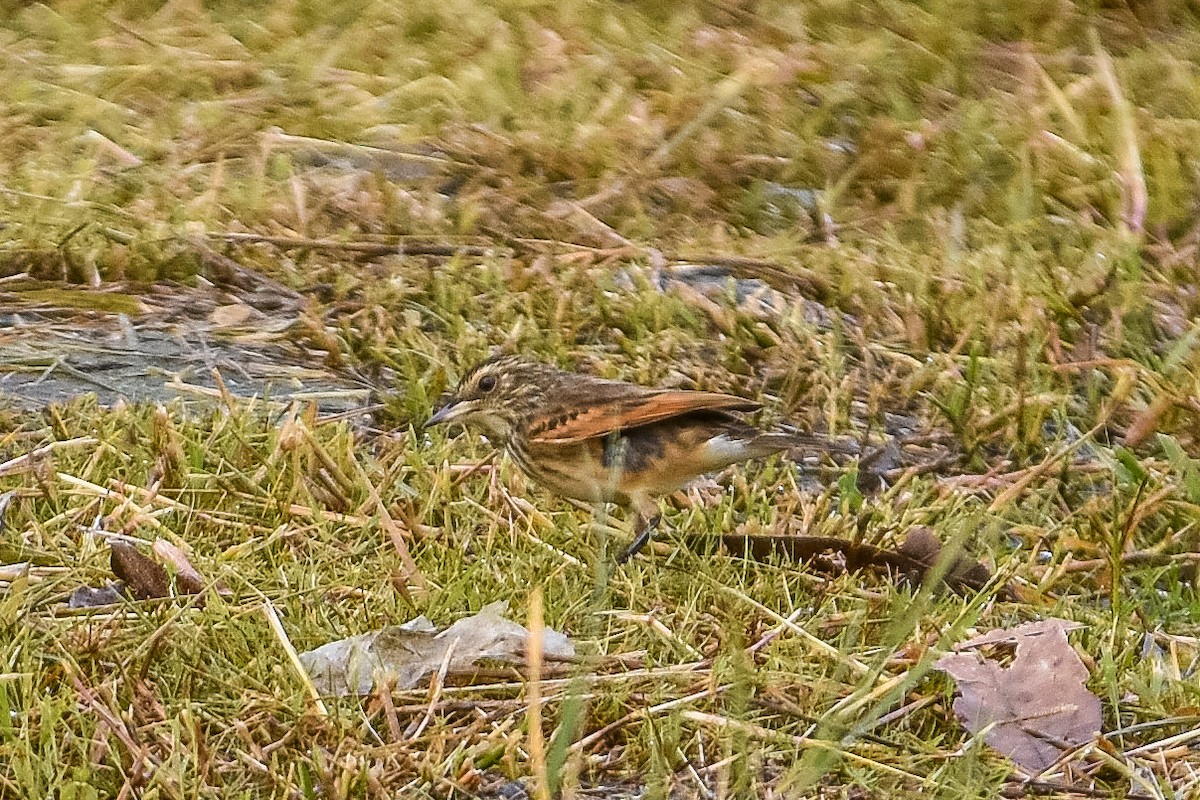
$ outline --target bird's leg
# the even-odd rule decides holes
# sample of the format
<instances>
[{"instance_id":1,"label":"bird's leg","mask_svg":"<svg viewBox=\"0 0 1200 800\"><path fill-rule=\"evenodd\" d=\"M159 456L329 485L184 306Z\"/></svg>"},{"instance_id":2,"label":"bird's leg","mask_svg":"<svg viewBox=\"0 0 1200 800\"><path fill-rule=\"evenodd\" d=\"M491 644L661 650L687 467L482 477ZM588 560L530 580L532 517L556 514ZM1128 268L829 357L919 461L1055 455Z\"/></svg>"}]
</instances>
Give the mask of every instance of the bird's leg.
<instances>
[{"instance_id":1,"label":"bird's leg","mask_svg":"<svg viewBox=\"0 0 1200 800\"><path fill-rule=\"evenodd\" d=\"M620 553L617 559L617 564L624 564L643 549L650 540L661 519L661 515L656 511L650 516L638 510L636 516L634 530L634 539L627 548Z\"/></svg>"}]
</instances>

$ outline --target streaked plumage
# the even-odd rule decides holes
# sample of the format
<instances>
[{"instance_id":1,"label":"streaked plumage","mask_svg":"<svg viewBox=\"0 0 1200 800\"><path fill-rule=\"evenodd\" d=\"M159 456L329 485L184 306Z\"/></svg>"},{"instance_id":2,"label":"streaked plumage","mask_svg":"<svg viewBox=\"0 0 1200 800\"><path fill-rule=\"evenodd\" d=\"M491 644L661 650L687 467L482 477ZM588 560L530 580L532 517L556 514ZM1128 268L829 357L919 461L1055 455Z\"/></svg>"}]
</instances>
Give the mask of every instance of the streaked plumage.
<instances>
[{"instance_id":1,"label":"streaked plumage","mask_svg":"<svg viewBox=\"0 0 1200 800\"><path fill-rule=\"evenodd\" d=\"M429 420L430 425L456 421L481 430L492 442L505 448L523 473L557 494L589 502L614 502L636 512L635 540L620 560L625 560L643 547L658 517L655 497L675 491L693 479L741 461L765 456L799 443L796 436L761 431L743 421L736 413L758 410L759 404L741 397L717 393L650 388L625 382L606 380L570 372L514 355L486 360L467 371L450 401Z\"/></svg>"}]
</instances>

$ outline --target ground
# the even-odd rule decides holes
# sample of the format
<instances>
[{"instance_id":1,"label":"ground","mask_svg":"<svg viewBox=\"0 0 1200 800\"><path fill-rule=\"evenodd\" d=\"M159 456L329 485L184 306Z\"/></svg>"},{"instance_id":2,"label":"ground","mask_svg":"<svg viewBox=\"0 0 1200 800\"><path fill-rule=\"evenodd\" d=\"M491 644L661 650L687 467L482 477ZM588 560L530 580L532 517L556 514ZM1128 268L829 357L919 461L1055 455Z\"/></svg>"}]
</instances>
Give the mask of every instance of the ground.
<instances>
[{"instance_id":1,"label":"ground","mask_svg":"<svg viewBox=\"0 0 1200 800\"><path fill-rule=\"evenodd\" d=\"M245 3L0 1L0 786L0 797L797 797L1190 796L1199 786L1197 522L1200 518L1199 185L1200 19L1188 4L631 2ZM764 402L758 423L788 425L832 444L729 470L667 500L656 551L617 569L606 556L628 525L613 509L574 507L533 486L477 436L420 428L439 398L472 363L494 351L520 352L604 377L741 394ZM1102 734L1064 764L1033 777L957 721L952 680L932 664L969 635L1053 616L1080 624L1068 636L1102 705ZM499 600L524 624L537 588L548 625L572 637L577 658L540 664L542 749L530 729L530 665L486 664L401 690L316 701L292 654L424 614L441 629ZM114 540L151 552L173 543L202 576L202 590L170 597L72 609L72 593L111 581ZM916 530L983 567L983 580L951 589L886 560ZM845 545L811 560L735 547L749 535Z\"/></svg>"}]
</instances>

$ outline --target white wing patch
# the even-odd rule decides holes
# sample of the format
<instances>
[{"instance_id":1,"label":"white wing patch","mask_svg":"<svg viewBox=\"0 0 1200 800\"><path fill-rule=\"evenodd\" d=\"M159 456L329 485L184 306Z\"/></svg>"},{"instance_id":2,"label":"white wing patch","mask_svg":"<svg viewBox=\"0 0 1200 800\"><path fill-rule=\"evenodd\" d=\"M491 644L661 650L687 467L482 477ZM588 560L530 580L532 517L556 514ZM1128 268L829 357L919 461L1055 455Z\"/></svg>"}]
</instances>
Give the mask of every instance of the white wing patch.
<instances>
[{"instance_id":1,"label":"white wing patch","mask_svg":"<svg viewBox=\"0 0 1200 800\"><path fill-rule=\"evenodd\" d=\"M747 441L742 438L733 438L725 434L721 434L708 440L706 444L706 449L710 460L714 462L721 462L725 465L742 461L751 457L752 453L747 446Z\"/></svg>"}]
</instances>

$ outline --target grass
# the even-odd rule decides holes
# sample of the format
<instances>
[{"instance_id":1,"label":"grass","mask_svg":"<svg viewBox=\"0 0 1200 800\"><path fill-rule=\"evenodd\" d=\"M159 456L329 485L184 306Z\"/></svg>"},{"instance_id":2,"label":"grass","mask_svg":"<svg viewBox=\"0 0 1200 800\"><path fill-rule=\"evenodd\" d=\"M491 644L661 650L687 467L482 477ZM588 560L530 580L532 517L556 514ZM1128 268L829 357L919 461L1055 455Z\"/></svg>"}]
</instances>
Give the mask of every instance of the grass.
<instances>
[{"instance_id":1,"label":"grass","mask_svg":"<svg viewBox=\"0 0 1200 800\"><path fill-rule=\"evenodd\" d=\"M205 369L181 377L193 389L173 399L102 407L92 399L0 411L0 462L68 442L0 470L0 489L10 492L0 544L0 581L0 797L498 797L506 782L545 775L566 796L736 797L991 796L1016 786L1012 765L954 722L951 685L929 663L968 632L1054 614L1086 625L1072 636L1104 704L1106 740L1069 779L1076 788L1145 798L1196 792L1196 520L1200 506L1196 245L1200 22L1186 4L1135 5L759 3L262 3L0 3L0 348L48 321L119 351L132 327L271 355L284 369L269 390L220 348L219 385ZM1014 588L964 597L901 586L888 577L696 553L683 546L609 570L596 517L529 486L507 462L468 471L491 454L482 441L418 431L442 390L492 346L521 351L608 377L744 393L766 401L766 416L871 442L905 441L885 488L861 491L841 470L774 461L722 473L716 484L666 506L669 533L769 532L837 536L890 545L917 525L964 545ZM499 599L523 622L533 587L541 588L546 623L569 633L587 659L542 675L544 758L529 749L527 683L512 669L416 691L313 704L262 610L268 599L297 650L424 614L442 627ZM62 605L72 590L110 577L105 533L175 541L222 593L75 613ZM301 367L380 388L385 408L373 419L287 398ZM390 537L398 530L420 573L412 575ZM5 364L52 371L68 357ZM717 263L716 279L682 267Z\"/></svg>"}]
</instances>

